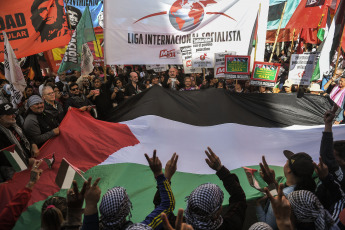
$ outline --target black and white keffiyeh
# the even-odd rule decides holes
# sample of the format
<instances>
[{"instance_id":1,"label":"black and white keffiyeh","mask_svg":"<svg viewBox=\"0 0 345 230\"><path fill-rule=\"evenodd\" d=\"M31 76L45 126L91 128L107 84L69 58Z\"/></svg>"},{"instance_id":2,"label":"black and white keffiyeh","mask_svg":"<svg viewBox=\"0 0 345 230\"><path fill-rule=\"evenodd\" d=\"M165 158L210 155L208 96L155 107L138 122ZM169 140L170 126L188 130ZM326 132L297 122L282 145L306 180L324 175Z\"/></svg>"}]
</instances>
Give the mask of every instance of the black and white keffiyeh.
<instances>
[{"instance_id":1,"label":"black and white keffiyeh","mask_svg":"<svg viewBox=\"0 0 345 230\"><path fill-rule=\"evenodd\" d=\"M210 230L214 230L219 228L223 222L223 218L219 215L218 219L214 219L216 213L221 207L223 202L224 196L223 192L218 185L208 183L198 186L186 199L187 203L187 207L185 211L186 222L191 225L192 225L194 229Z\"/></svg>"},{"instance_id":2,"label":"black and white keffiyeh","mask_svg":"<svg viewBox=\"0 0 345 230\"><path fill-rule=\"evenodd\" d=\"M254 224L247 230L274 230L271 227L271 226L264 222L258 222Z\"/></svg>"},{"instance_id":3,"label":"black and white keffiyeh","mask_svg":"<svg viewBox=\"0 0 345 230\"><path fill-rule=\"evenodd\" d=\"M130 226L125 229L127 230L151 230L153 229L149 226L142 223L135 223L137 224L130 225Z\"/></svg>"},{"instance_id":4,"label":"black and white keffiyeh","mask_svg":"<svg viewBox=\"0 0 345 230\"><path fill-rule=\"evenodd\" d=\"M131 211L132 205L126 192L125 188L121 187L115 187L108 190L106 194L102 198L102 200L99 209L101 215L100 220L100 229L116 229L120 227L120 225L124 223L127 216L131 217Z\"/></svg>"},{"instance_id":5,"label":"black and white keffiyeh","mask_svg":"<svg viewBox=\"0 0 345 230\"><path fill-rule=\"evenodd\" d=\"M305 190L299 190L293 192L289 194L287 198L289 200L292 209L295 215L298 222L304 223L308 223L315 222L315 230L323 230L328 229L335 224L329 212L325 209L316 196L312 192Z\"/></svg>"}]
</instances>

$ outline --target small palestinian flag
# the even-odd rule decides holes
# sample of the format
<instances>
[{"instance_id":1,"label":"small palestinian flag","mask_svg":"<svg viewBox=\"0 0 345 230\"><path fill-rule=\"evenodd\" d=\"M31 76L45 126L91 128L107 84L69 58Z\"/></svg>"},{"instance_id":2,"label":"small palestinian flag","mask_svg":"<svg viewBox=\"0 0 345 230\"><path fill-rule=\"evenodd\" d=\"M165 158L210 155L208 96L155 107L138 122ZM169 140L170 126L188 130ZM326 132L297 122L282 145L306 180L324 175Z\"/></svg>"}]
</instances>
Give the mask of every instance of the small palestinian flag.
<instances>
[{"instance_id":1,"label":"small palestinian flag","mask_svg":"<svg viewBox=\"0 0 345 230\"><path fill-rule=\"evenodd\" d=\"M55 157L53 153L52 156L53 157L47 158L43 158L43 162L44 160L47 164L49 168L50 169L51 169L55 161Z\"/></svg>"},{"instance_id":2,"label":"small palestinian flag","mask_svg":"<svg viewBox=\"0 0 345 230\"><path fill-rule=\"evenodd\" d=\"M86 179L82 176L81 172L83 172L71 164L64 158L63 158L60 165L55 181L58 186L62 189L69 189L71 186L74 179L74 177L76 173L79 174L86 182Z\"/></svg>"},{"instance_id":3,"label":"small palestinian flag","mask_svg":"<svg viewBox=\"0 0 345 230\"><path fill-rule=\"evenodd\" d=\"M256 189L261 192L264 192L264 189L263 189L266 185L266 184L261 177L257 169L254 169L246 167L242 167L244 170L246 174L248 181L251 186L252 187Z\"/></svg>"},{"instance_id":4,"label":"small palestinian flag","mask_svg":"<svg viewBox=\"0 0 345 230\"><path fill-rule=\"evenodd\" d=\"M19 172L27 169L28 167L27 163L25 159L20 153L20 151L16 145L15 144L1 150L0 150L2 155L3 153L7 159L12 166L15 170L17 172Z\"/></svg>"}]
</instances>

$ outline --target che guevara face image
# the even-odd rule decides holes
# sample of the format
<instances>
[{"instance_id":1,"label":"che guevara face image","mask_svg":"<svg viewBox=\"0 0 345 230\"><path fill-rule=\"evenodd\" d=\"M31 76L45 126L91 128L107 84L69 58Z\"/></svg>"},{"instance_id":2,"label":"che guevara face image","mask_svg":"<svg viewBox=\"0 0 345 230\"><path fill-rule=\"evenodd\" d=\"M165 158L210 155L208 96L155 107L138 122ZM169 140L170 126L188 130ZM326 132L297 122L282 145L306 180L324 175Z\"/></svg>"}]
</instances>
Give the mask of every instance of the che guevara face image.
<instances>
[{"instance_id":1,"label":"che guevara face image","mask_svg":"<svg viewBox=\"0 0 345 230\"><path fill-rule=\"evenodd\" d=\"M79 21L80 20L82 15L81 11L77 8L72 6L66 6L66 9L69 21L68 21L70 25L70 29L75 30Z\"/></svg>"},{"instance_id":2,"label":"che guevara face image","mask_svg":"<svg viewBox=\"0 0 345 230\"><path fill-rule=\"evenodd\" d=\"M46 41L52 40L57 37L64 35L68 31L62 31L64 24L66 20L63 15L63 0L34 0L34 1L31 7L31 11L32 15L31 18L32 24L36 31L40 33L41 42Z\"/></svg>"}]
</instances>

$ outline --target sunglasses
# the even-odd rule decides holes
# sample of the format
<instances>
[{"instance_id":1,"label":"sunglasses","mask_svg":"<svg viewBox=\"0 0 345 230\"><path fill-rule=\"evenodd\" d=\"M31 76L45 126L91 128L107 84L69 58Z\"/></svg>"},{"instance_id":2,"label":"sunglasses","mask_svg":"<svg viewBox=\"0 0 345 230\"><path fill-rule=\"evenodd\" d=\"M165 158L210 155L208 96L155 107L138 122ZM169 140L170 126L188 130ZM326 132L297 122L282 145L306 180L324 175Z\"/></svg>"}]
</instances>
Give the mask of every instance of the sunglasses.
<instances>
[{"instance_id":1,"label":"sunglasses","mask_svg":"<svg viewBox=\"0 0 345 230\"><path fill-rule=\"evenodd\" d=\"M74 91L78 90L78 88L74 88L69 90Z\"/></svg>"}]
</instances>

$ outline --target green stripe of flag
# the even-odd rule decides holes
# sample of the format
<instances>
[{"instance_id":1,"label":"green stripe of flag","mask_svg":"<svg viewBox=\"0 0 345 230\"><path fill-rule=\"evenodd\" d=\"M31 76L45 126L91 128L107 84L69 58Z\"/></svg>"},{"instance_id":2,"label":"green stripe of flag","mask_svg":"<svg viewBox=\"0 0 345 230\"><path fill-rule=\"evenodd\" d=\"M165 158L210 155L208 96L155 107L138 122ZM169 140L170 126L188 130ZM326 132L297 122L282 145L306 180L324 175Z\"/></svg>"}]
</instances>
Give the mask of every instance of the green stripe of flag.
<instances>
[{"instance_id":1,"label":"green stripe of flag","mask_svg":"<svg viewBox=\"0 0 345 230\"><path fill-rule=\"evenodd\" d=\"M133 204L133 208L132 212L133 216L131 219L134 223L142 221L154 208L152 201L156 190L156 182L149 167L147 166L131 163L119 163L121 164L104 165L93 167L84 174L86 178L92 175L93 181L98 177L102 178L99 184L102 192L101 197L111 188L115 186L120 186L125 187ZM215 174L207 175L203 175L188 173L176 172L172 179L171 187L176 201L174 213L177 214L178 209L186 207L185 199L195 188L201 184L210 182L218 185L224 190L224 205L228 205L229 196L223 186L222 182ZM27 226L34 230L39 230L40 224L40 214L43 200L29 207L27 211L22 214L14 229L19 230L27 228ZM230 171L238 175L241 185L246 192L247 200L254 200L262 196L263 194L250 186L243 168ZM272 166L277 176L283 176L283 167ZM66 197L67 190L63 189L53 195ZM81 177L77 176L74 178L77 180L80 190L84 181ZM254 166L253 168L260 170L260 166Z\"/></svg>"},{"instance_id":2,"label":"green stripe of flag","mask_svg":"<svg viewBox=\"0 0 345 230\"><path fill-rule=\"evenodd\" d=\"M320 72L319 59L315 68L310 81L312 82L313 81L319 80L320 78Z\"/></svg>"},{"instance_id":3,"label":"green stripe of flag","mask_svg":"<svg viewBox=\"0 0 345 230\"><path fill-rule=\"evenodd\" d=\"M318 31L317 36L320 41L324 41L325 31L325 29L324 28L320 28Z\"/></svg>"}]
</instances>

